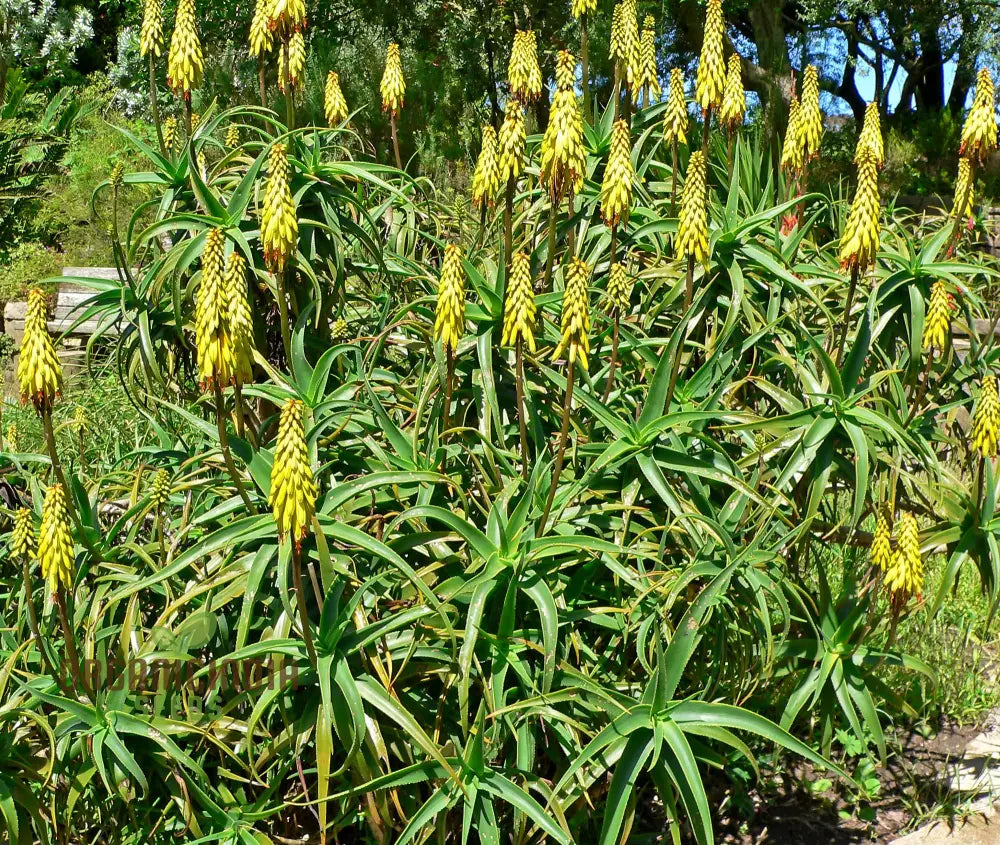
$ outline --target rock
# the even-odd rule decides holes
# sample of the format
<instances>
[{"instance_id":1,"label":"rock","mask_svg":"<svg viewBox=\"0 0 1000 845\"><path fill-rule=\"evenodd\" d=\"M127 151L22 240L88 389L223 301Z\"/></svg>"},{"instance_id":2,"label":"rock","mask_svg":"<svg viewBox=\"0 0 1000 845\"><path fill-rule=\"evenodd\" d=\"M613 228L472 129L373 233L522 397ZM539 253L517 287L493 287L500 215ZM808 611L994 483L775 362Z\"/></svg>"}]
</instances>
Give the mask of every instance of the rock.
<instances>
[{"instance_id":1,"label":"rock","mask_svg":"<svg viewBox=\"0 0 1000 845\"><path fill-rule=\"evenodd\" d=\"M953 828L945 821L935 822L894 841L894 845L1000 845L1000 819L998 819L994 808L989 808L978 815L974 815L963 821L956 821Z\"/></svg>"}]
</instances>

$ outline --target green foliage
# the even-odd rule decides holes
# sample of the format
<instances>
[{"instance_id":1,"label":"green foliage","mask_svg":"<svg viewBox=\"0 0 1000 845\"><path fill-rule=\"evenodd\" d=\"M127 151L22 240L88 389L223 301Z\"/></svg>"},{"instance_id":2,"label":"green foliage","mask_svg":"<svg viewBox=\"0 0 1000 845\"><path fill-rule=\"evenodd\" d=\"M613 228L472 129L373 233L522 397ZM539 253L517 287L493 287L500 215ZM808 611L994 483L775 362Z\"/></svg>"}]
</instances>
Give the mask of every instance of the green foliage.
<instances>
[{"instance_id":1,"label":"green foliage","mask_svg":"<svg viewBox=\"0 0 1000 845\"><path fill-rule=\"evenodd\" d=\"M21 242L8 253L4 265L0 267L0 305L24 299L28 289L42 279L57 275L61 272L60 256L36 241Z\"/></svg>"},{"instance_id":2,"label":"green foliage","mask_svg":"<svg viewBox=\"0 0 1000 845\"><path fill-rule=\"evenodd\" d=\"M65 151L63 169L49 182L47 193L38 206L33 225L37 236L63 253L63 264L75 266L101 266L106 264L110 241L108 233L112 222L109 208L104 204L90 205L94 188L106 179L116 163L120 161L130 168L137 167L139 160L122 136L108 120L113 117L116 125L125 125L145 138L150 135L150 126L144 121L123 122L118 113L112 110L112 92L106 79L94 78L80 98L90 104L88 112L75 126ZM122 196L130 205L140 203L144 197L142 193L129 189ZM129 214L124 205L118 223L123 226L127 223Z\"/></svg>"},{"instance_id":3,"label":"green foliage","mask_svg":"<svg viewBox=\"0 0 1000 845\"><path fill-rule=\"evenodd\" d=\"M50 180L60 166L72 127L83 112L72 88L65 88L47 103L41 95L33 92L21 74L15 71L6 78L6 96L0 105L0 242L7 246L18 236L31 231L34 211Z\"/></svg>"},{"instance_id":4,"label":"green foliage","mask_svg":"<svg viewBox=\"0 0 1000 845\"><path fill-rule=\"evenodd\" d=\"M756 131L709 145L709 258L701 268L674 259L670 152L661 142L661 105L634 114L635 208L613 235L597 213L614 108L585 127L586 180L571 202L555 209L538 180L539 134L528 139L529 164L510 205L512 247L527 252L539 281L537 352L500 347L505 297L503 203L481 215L428 179L382 164L352 130L287 125L265 108L209 105L194 135L164 155L146 133L119 126L125 186L101 182L90 201L110 223L118 280L73 279L94 291L78 318L101 322L90 351L129 400L104 381L79 425L73 394L55 404L55 457L28 409L5 413L26 430L19 452L2 454L6 479L38 518L54 456L67 473L76 513L74 582L67 603L52 603L33 569L0 573L0 599L10 624L0 636L0 713L25 713L15 745L0 744L0 823L30 841L51 826L82 840L255 842L313 835L363 842L615 842L646 833L714 842L709 769L746 784L776 748L811 761L868 813L892 721L928 715L916 692L934 682L933 666L910 652L915 631L947 610L955 583L975 581L988 614L1000 595L1000 535L992 461L979 459L949 416L966 409L1000 354L976 329L998 271L994 259L950 244L951 222L887 210L880 251L851 308L837 243L848 203L821 193L790 194ZM196 374L196 313L209 228L245 259L254 320L253 379L207 392ZM920 516L923 551L944 548L944 566L922 595L891 594L868 560L866 528L879 506ZM272 474L289 469L276 441L279 408L290 398L303 403L306 455L319 487L314 516L302 540L278 536L269 503ZM262 241L271 153L277 142L287 147L298 242L287 272L270 272ZM589 263L590 370L553 361L569 259ZM467 324L454 356L434 340L435 295L444 245L462 245ZM972 345L966 354L923 352L921 338L930 285L946 281ZM176 660L191 672L145 690L115 683L117 663ZM266 687L220 682L210 662L261 660L287 667ZM624 314L609 313L606 285L611 260L626 260L635 287ZM94 659L105 674L81 678L72 655ZM221 143L232 123L241 128L236 150ZM666 821L644 813L655 793Z\"/></svg>"}]
</instances>

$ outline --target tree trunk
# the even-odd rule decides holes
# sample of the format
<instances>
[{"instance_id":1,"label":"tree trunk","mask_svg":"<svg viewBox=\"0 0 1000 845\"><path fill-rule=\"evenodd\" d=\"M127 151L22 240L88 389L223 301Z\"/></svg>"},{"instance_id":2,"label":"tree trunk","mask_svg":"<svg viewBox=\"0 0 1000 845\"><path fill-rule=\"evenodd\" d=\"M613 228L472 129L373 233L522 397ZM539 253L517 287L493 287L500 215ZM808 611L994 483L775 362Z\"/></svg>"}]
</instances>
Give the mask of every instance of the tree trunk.
<instances>
[{"instance_id":1,"label":"tree trunk","mask_svg":"<svg viewBox=\"0 0 1000 845\"><path fill-rule=\"evenodd\" d=\"M846 101L851 109L859 131L864 119L866 104L857 87L856 80L856 67L859 55L859 47L856 32L859 22L855 19L855 32L845 31L848 43L848 49L841 81L834 93Z\"/></svg>"},{"instance_id":2,"label":"tree trunk","mask_svg":"<svg viewBox=\"0 0 1000 845\"><path fill-rule=\"evenodd\" d=\"M758 52L758 62L762 70L772 78L768 82L766 91L758 91L765 111L765 125L768 137L774 142L778 137L787 112L786 102L789 89L782 91L782 84L790 85L791 67L788 52L787 34L782 15L783 3L777 2L753 3L747 11L747 16L751 25Z\"/></svg>"},{"instance_id":3,"label":"tree trunk","mask_svg":"<svg viewBox=\"0 0 1000 845\"><path fill-rule=\"evenodd\" d=\"M926 28L918 35L921 47L920 70L916 88L917 110L927 112L937 112L942 110L945 104L944 85L944 64L939 36L936 28Z\"/></svg>"},{"instance_id":4,"label":"tree trunk","mask_svg":"<svg viewBox=\"0 0 1000 845\"><path fill-rule=\"evenodd\" d=\"M497 80L495 68L494 47L493 42L491 37L487 37L485 43L485 49L487 60L489 78L490 82L488 92L491 108L491 120L494 130L498 130L501 118L501 113L498 100L497 89Z\"/></svg>"},{"instance_id":5,"label":"tree trunk","mask_svg":"<svg viewBox=\"0 0 1000 845\"><path fill-rule=\"evenodd\" d=\"M948 109L954 114L960 114L964 108L968 93L975 79L976 45L978 41L975 37L975 24L971 11L963 5L962 18L962 36L959 43L954 79L949 94L947 105Z\"/></svg>"}]
</instances>

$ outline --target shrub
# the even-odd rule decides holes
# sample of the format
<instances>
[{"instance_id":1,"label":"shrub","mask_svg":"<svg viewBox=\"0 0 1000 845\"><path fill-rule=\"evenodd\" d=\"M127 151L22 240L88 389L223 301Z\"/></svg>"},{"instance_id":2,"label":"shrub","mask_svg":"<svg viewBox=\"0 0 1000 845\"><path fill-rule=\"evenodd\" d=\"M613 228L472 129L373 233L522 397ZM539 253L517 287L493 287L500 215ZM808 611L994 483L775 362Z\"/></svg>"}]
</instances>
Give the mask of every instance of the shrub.
<instances>
[{"instance_id":1,"label":"shrub","mask_svg":"<svg viewBox=\"0 0 1000 845\"><path fill-rule=\"evenodd\" d=\"M101 323L96 342L114 346L109 366L142 421L69 414L40 310L27 349L32 440L4 476L42 526L38 568L3 574L13 623L0 642L0 659L20 673L1 692L0 720L17 713L17 744L0 742L0 784L26 784L0 806L7 829L57 827L85 840L325 838L348 841L617 842L627 836L685 832L701 845L715 841L708 769L745 782L760 750L794 754L827 771L855 797L873 794L892 721L920 718L919 688L933 668L899 647L898 628L934 618L959 580L975 580L994 609L1000 592L994 465L1000 421L995 349L976 334L997 262L968 249L956 221L881 209L874 148L861 155L861 202L801 192L801 173L773 174L759 133L741 129L667 163L659 106L637 109L627 130L632 159L606 174L617 103L584 125L575 96L575 59L563 51L549 129L525 141L524 170L501 187L488 160L478 174L480 208L374 156L347 127L295 126L295 110L209 106L175 149L157 150L148 133L120 132L131 149L93 196L107 216L119 280L74 280L94 290L81 316ZM170 660L152 691L117 683L120 663L160 669ZM602 215L603 183L634 177L626 209ZM9 549L26 549L23 513L4 532ZM946 560L925 587L926 551L942 548ZM830 759L837 748L860 760L854 778ZM971 439L947 416L975 408ZM951 330L968 326L970 349L957 356ZM87 425L102 429L99 453L88 452ZM283 17L272 22L280 40L298 25ZM517 251L516 297L506 277ZM679 218L668 210L681 181Z\"/></svg>"}]
</instances>

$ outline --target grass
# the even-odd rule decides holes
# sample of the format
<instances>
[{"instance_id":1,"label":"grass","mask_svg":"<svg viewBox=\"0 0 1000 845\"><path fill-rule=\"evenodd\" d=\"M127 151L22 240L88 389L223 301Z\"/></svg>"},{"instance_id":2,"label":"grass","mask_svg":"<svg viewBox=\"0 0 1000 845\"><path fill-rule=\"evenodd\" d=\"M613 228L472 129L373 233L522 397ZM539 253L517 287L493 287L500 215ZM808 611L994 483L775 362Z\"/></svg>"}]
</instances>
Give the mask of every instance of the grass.
<instances>
[{"instance_id":1,"label":"grass","mask_svg":"<svg viewBox=\"0 0 1000 845\"><path fill-rule=\"evenodd\" d=\"M97 466L116 467L128 463L136 454L157 446L157 433L153 426L139 413L122 388L108 363L95 370L93 377L84 372L68 378L63 400L55 405L53 412L57 443L61 457L71 466L83 460ZM11 426L16 427L18 453L44 453L44 436L40 421L33 408L24 406L9 396L2 405L3 432L6 439ZM80 428L76 423L77 409L82 409L85 422L83 448L81 456ZM9 449L10 445L5 438L4 447Z\"/></svg>"},{"instance_id":2,"label":"grass","mask_svg":"<svg viewBox=\"0 0 1000 845\"><path fill-rule=\"evenodd\" d=\"M932 688L922 684L920 694L929 718L938 724L949 723L961 726L979 723L988 712L1000 707L1000 631L995 623L988 627L990 604L973 577L968 573L936 616L914 615L900 625L899 642L901 650L927 662L936 671L938 684ZM934 555L927 560L925 595L932 595L937 588L947 559L944 555Z\"/></svg>"}]
</instances>

